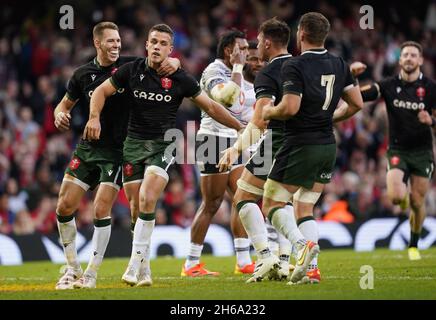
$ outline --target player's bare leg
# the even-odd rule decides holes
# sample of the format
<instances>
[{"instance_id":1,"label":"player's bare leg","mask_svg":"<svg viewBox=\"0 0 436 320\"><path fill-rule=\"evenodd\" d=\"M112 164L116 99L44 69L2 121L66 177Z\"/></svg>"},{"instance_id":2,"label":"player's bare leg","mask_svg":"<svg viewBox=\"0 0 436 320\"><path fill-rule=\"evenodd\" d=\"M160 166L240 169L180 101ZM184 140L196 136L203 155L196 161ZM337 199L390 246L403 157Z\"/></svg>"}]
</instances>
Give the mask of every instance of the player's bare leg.
<instances>
[{"instance_id":1,"label":"player's bare leg","mask_svg":"<svg viewBox=\"0 0 436 320\"><path fill-rule=\"evenodd\" d=\"M57 215L57 224L62 245L63 245L64 253L67 263L67 267L65 272L56 285L56 290L72 289L74 281L81 277L82 271L80 264L77 257L77 252L75 242L77 231L74 214L78 207L82 198L89 186L88 186L77 179L67 174L65 174L60 190L56 211Z\"/></svg>"},{"instance_id":2,"label":"player's bare leg","mask_svg":"<svg viewBox=\"0 0 436 320\"><path fill-rule=\"evenodd\" d=\"M409 249L408 251L410 260L417 260L421 259L418 249L418 243L420 236L422 228L423 223L426 215L425 208L425 197L427 192L429 188L429 181L427 177L423 177L412 175L410 180L411 184L410 207L411 207L410 218L409 216L410 222L411 236L409 244Z\"/></svg>"},{"instance_id":3,"label":"player's bare leg","mask_svg":"<svg viewBox=\"0 0 436 320\"><path fill-rule=\"evenodd\" d=\"M409 200L409 196L407 188L407 184L404 181L404 173L402 170L394 168L395 169L388 170L386 179L388 196L392 203L400 206L402 210L406 210L408 206Z\"/></svg>"},{"instance_id":4,"label":"player's bare leg","mask_svg":"<svg viewBox=\"0 0 436 320\"><path fill-rule=\"evenodd\" d=\"M74 283L74 288L95 288L96 286L97 274L103 259L111 234L111 210L117 198L119 190L119 186L115 184L101 183L96 194L94 201L94 231L92 239L92 253L87 268L81 278Z\"/></svg>"},{"instance_id":5,"label":"player's bare leg","mask_svg":"<svg viewBox=\"0 0 436 320\"><path fill-rule=\"evenodd\" d=\"M135 224L139 214L139 191L141 186L142 180L137 180L139 181L135 181L124 183L123 186L129 204L131 216L131 226L132 236Z\"/></svg>"},{"instance_id":6,"label":"player's bare leg","mask_svg":"<svg viewBox=\"0 0 436 320\"><path fill-rule=\"evenodd\" d=\"M123 281L131 285L148 286L152 284L151 279L151 270L147 278L140 281L139 278L139 272L141 267L141 263L145 260L146 251L149 250L151 236L155 225L155 211L156 205L169 180L168 174L162 168L155 166L150 166L147 170L143 181L140 188L139 197L139 215L135 225L131 257L127 269L122 278Z\"/></svg>"}]
</instances>

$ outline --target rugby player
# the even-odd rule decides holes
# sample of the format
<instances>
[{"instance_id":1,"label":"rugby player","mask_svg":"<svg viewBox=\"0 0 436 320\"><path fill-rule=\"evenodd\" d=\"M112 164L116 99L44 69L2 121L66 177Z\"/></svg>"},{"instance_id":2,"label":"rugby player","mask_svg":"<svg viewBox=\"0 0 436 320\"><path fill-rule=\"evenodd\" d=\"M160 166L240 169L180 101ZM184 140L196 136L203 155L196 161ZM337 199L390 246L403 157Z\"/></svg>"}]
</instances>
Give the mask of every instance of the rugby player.
<instances>
[{"instance_id":1,"label":"rugby player","mask_svg":"<svg viewBox=\"0 0 436 320\"><path fill-rule=\"evenodd\" d=\"M75 286L80 287L95 288L98 270L101 264L111 234L111 209L121 185L122 146L126 133L128 113L124 112L123 106L129 103L130 99L121 88L114 96L107 100L107 110L101 114L102 131L100 140L92 142L82 139L77 146L63 178L57 205L57 224L67 263L67 267L56 285L56 290L71 289ZM112 75L123 64L134 60L134 57L120 57L121 43L117 25L111 22L100 22L93 28L93 37L97 55L92 61L78 68L68 83L66 94L54 110L55 126L61 131L69 130L71 118L70 112L77 103L88 108L93 90ZM87 190L92 190L99 185L94 201L94 231L92 241L92 254L87 268L82 277L82 270L77 259L77 251L75 245L76 233L75 212ZM159 71L163 73L174 72L181 65L176 58L170 63L166 62Z\"/></svg>"},{"instance_id":2,"label":"rugby player","mask_svg":"<svg viewBox=\"0 0 436 320\"><path fill-rule=\"evenodd\" d=\"M315 242L306 239L297 226L296 219L304 219L313 220L313 208L321 194L325 184L330 181L336 158L336 145L333 133L333 115L340 98L347 102L349 107L342 117L349 118L361 109L363 104L362 97L348 66L343 59L330 54L323 46L330 28L329 21L320 13L311 12L303 15L300 20L297 33L297 44L301 51L301 55L288 60L282 66L283 97L278 106L264 106L262 114L264 120L276 119L285 121L284 135L285 139L283 146L276 154L274 163L264 187L263 210L275 228L289 239L298 251L295 268L287 284L294 284L303 280L308 282L307 271L310 263L319 252L319 245ZM261 279L273 269L277 269L279 260L266 247L258 249L261 254L261 261L253 276L247 281L256 281ZM295 210L295 216L285 209L286 204L292 200Z\"/></svg>"},{"instance_id":3,"label":"rugby player","mask_svg":"<svg viewBox=\"0 0 436 320\"><path fill-rule=\"evenodd\" d=\"M190 75L181 69L168 77L160 77L156 71L173 50L174 33L170 27L164 24L154 25L149 31L146 45L147 57L138 59L123 66L95 90L90 102L90 117L84 131L84 137L93 140L99 139L101 130L100 117L106 100L120 88L124 88L134 101L131 106L125 105L123 110L131 109L129 120L127 137L124 143L123 154L123 170L124 182L136 181L141 180L139 192L139 216L135 225L131 257L126 271L122 277L123 281L131 285L148 286L152 284L150 268L142 281L139 277L147 249L150 245L150 240L155 222L155 206L169 180L167 171L173 163L175 158L168 148L172 141L164 141L164 135L166 130L174 128L177 110L184 97L190 97L193 102L215 119L227 126L239 131L243 126L223 106L213 101L202 91L198 82Z\"/></svg>"}]
</instances>

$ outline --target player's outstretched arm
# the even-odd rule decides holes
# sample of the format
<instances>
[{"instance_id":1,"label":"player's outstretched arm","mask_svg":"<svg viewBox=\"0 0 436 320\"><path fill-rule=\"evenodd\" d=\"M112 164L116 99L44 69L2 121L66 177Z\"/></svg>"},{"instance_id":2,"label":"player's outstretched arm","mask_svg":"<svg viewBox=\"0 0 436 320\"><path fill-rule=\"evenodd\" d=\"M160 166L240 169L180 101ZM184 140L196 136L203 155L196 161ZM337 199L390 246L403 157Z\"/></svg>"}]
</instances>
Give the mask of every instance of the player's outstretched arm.
<instances>
[{"instance_id":1,"label":"player's outstretched arm","mask_svg":"<svg viewBox=\"0 0 436 320\"><path fill-rule=\"evenodd\" d=\"M252 118L245 128L243 132L239 135L237 140L232 147L227 149L222 152L223 154L218 163L217 166L220 172L223 172L228 170L238 158L242 152L252 145L259 141L263 133L267 127L269 121L263 121L262 115L263 107L268 105L272 103L272 99L264 97L257 100L255 106L255 110Z\"/></svg>"},{"instance_id":2,"label":"player's outstretched arm","mask_svg":"<svg viewBox=\"0 0 436 320\"><path fill-rule=\"evenodd\" d=\"M70 113L77 101L77 100L73 101L69 99L67 95L66 94L56 107L54 111L54 116L55 120L54 123L56 127L59 131L65 131L69 129L71 117Z\"/></svg>"},{"instance_id":3,"label":"player's outstretched arm","mask_svg":"<svg viewBox=\"0 0 436 320\"><path fill-rule=\"evenodd\" d=\"M243 128L242 124L227 111L226 108L208 97L206 93L202 91L200 94L192 98L193 102L205 112L215 120L229 128L235 129L238 131Z\"/></svg>"},{"instance_id":4,"label":"player's outstretched arm","mask_svg":"<svg viewBox=\"0 0 436 320\"><path fill-rule=\"evenodd\" d=\"M351 117L358 112L363 108L363 101L361 93L359 87L355 86L347 90L342 94L342 98L346 103L341 105L334 111L333 118L333 122L339 122L347 119Z\"/></svg>"},{"instance_id":5,"label":"player's outstretched arm","mask_svg":"<svg viewBox=\"0 0 436 320\"><path fill-rule=\"evenodd\" d=\"M89 119L85 127L83 137L86 140L98 140L100 137L101 128L100 121L100 115L103 108L105 104L106 99L116 92L116 89L109 79L107 79L99 86L95 89L91 97L90 104L90 112Z\"/></svg>"},{"instance_id":6,"label":"player's outstretched arm","mask_svg":"<svg viewBox=\"0 0 436 320\"><path fill-rule=\"evenodd\" d=\"M270 120L272 119L285 121L286 120L298 113L301 103L301 96L296 94L289 93L284 95L280 103L275 107L271 104L267 106L264 106L263 111L263 120Z\"/></svg>"}]
</instances>

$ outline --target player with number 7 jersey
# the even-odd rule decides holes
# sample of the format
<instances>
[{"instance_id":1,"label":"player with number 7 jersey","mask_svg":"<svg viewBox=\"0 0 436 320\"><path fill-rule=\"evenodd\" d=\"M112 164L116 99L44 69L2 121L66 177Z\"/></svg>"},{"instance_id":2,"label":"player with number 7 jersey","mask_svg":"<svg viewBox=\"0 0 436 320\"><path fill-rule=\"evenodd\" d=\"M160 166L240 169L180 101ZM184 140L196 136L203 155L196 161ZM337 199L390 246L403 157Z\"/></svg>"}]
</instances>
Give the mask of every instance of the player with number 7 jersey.
<instances>
[{"instance_id":1,"label":"player with number 7 jersey","mask_svg":"<svg viewBox=\"0 0 436 320\"><path fill-rule=\"evenodd\" d=\"M298 228L295 220L313 219L313 207L321 195L325 184L329 182L332 176L336 157L336 145L333 130L334 112L341 96L351 107L338 120L343 120L352 116L362 108L363 104L362 98L348 65L342 58L332 55L325 49L324 44L330 28L330 23L321 13L310 12L303 15L300 20L297 33L297 44L302 53L300 56L289 59L283 64L281 71L283 94L281 102L275 107L267 107L263 109L263 120L285 120L284 134L285 138L282 148L278 151L264 188L263 201L263 210L275 228L284 234L298 250L297 262L289 284L298 283L305 280L309 265L319 252L319 247L316 243L305 238ZM295 209L295 217L288 214L284 208L288 201L292 201Z\"/></svg>"},{"instance_id":2,"label":"player with number 7 jersey","mask_svg":"<svg viewBox=\"0 0 436 320\"><path fill-rule=\"evenodd\" d=\"M275 164L269 176L274 180L311 189L315 182L328 183L331 177L336 156L336 147L332 119L334 111L343 92L354 87L355 83L348 66L342 58L333 56L325 48L306 50L299 56L287 60L282 67L283 94L298 95L301 100L300 109L295 115L286 120L284 129L285 141L282 148L276 156ZM314 155L309 157L309 153Z\"/></svg>"}]
</instances>

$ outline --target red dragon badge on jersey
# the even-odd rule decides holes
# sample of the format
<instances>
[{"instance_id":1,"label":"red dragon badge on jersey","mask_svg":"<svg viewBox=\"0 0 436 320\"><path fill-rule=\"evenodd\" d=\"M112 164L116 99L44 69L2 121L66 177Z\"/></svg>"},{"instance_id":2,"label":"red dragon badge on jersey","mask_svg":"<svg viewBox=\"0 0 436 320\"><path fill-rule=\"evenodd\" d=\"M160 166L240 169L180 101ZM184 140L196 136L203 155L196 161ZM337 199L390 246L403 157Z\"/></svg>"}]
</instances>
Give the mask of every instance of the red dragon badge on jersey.
<instances>
[{"instance_id":1,"label":"red dragon badge on jersey","mask_svg":"<svg viewBox=\"0 0 436 320\"><path fill-rule=\"evenodd\" d=\"M393 156L391 159L391 165L396 166L400 163L400 158L397 156Z\"/></svg>"},{"instance_id":2,"label":"red dragon badge on jersey","mask_svg":"<svg viewBox=\"0 0 436 320\"><path fill-rule=\"evenodd\" d=\"M418 87L416 90L416 96L421 100L423 100L425 96L426 92L425 88L423 87Z\"/></svg>"},{"instance_id":3,"label":"red dragon badge on jersey","mask_svg":"<svg viewBox=\"0 0 436 320\"><path fill-rule=\"evenodd\" d=\"M169 90L172 86L172 80L166 77L162 78L161 77L161 82L162 88L166 89L164 90Z\"/></svg>"},{"instance_id":4,"label":"red dragon badge on jersey","mask_svg":"<svg viewBox=\"0 0 436 320\"><path fill-rule=\"evenodd\" d=\"M124 176L127 177L131 176L133 173L133 165L131 163L127 163L124 165L123 172Z\"/></svg>"},{"instance_id":5,"label":"red dragon badge on jersey","mask_svg":"<svg viewBox=\"0 0 436 320\"><path fill-rule=\"evenodd\" d=\"M79 158L75 157L70 161L69 167L71 170L75 170L79 167L81 162Z\"/></svg>"},{"instance_id":6,"label":"red dragon badge on jersey","mask_svg":"<svg viewBox=\"0 0 436 320\"><path fill-rule=\"evenodd\" d=\"M114 67L113 69L112 67L111 74L112 75L114 75L118 69L119 68Z\"/></svg>"}]
</instances>

